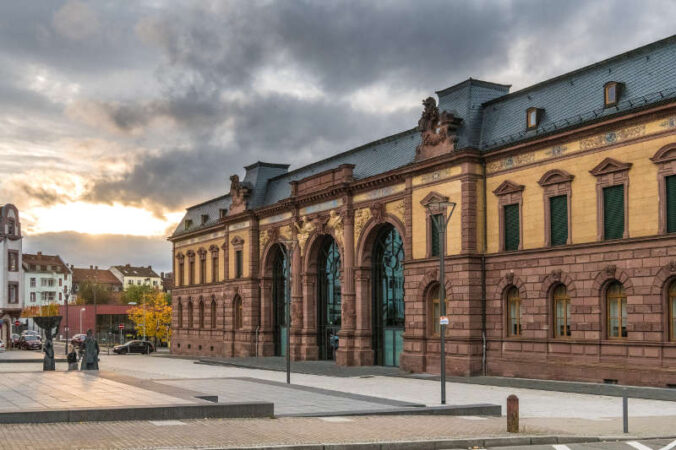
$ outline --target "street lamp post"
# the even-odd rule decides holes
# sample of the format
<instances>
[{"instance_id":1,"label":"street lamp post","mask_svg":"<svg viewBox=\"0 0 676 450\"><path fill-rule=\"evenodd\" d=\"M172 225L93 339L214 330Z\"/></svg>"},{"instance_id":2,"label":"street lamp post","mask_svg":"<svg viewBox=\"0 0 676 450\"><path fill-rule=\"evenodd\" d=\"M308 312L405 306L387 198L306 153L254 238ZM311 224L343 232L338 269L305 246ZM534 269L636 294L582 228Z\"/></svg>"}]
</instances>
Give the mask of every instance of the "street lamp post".
<instances>
[{"instance_id":1,"label":"street lamp post","mask_svg":"<svg viewBox=\"0 0 676 450\"><path fill-rule=\"evenodd\" d=\"M430 202L426 206L430 214L434 213L433 217L437 222L440 243L439 256L439 275L440 329L440 364L441 386L441 404L446 404L446 376L445 351L446 313L445 266L444 262L446 251L446 229L456 206L456 203L445 200Z\"/></svg>"},{"instance_id":2,"label":"street lamp post","mask_svg":"<svg viewBox=\"0 0 676 450\"><path fill-rule=\"evenodd\" d=\"M290 239L282 241L283 245L282 248L287 260L285 277L286 275L286 303L285 320L287 329L286 336L286 378L287 384L290 384L291 363L290 348L291 320L291 290L292 272L291 270L294 248L297 241Z\"/></svg>"},{"instance_id":3,"label":"street lamp post","mask_svg":"<svg viewBox=\"0 0 676 450\"><path fill-rule=\"evenodd\" d=\"M65 309L66 320L65 333L66 337L65 344L65 352L66 356L68 354L69 336L69 316L68 312L69 294L66 286L65 300L64 311Z\"/></svg>"}]
</instances>

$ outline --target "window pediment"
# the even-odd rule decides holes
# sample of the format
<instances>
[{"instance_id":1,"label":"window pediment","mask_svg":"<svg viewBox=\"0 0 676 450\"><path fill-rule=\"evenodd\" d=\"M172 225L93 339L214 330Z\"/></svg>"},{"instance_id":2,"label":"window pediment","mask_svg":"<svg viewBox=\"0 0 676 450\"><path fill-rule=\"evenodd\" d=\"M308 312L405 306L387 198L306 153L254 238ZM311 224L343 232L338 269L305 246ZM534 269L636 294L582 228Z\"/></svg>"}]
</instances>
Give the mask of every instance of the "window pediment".
<instances>
[{"instance_id":1,"label":"window pediment","mask_svg":"<svg viewBox=\"0 0 676 450\"><path fill-rule=\"evenodd\" d=\"M614 159L607 157L589 172L596 177L600 176L613 173L628 171L632 167L632 163L624 163Z\"/></svg>"},{"instance_id":2,"label":"window pediment","mask_svg":"<svg viewBox=\"0 0 676 450\"><path fill-rule=\"evenodd\" d=\"M231 243L236 250L240 249L243 247L244 243L244 239L239 236L235 236L231 241Z\"/></svg>"},{"instance_id":3,"label":"window pediment","mask_svg":"<svg viewBox=\"0 0 676 450\"><path fill-rule=\"evenodd\" d=\"M509 180L506 180L498 186L493 192L497 196L501 196L509 194L522 192L526 186L517 184Z\"/></svg>"},{"instance_id":4,"label":"window pediment","mask_svg":"<svg viewBox=\"0 0 676 450\"><path fill-rule=\"evenodd\" d=\"M430 192L420 201L421 205L426 207L429 205L437 204L449 201L449 198L440 194L436 192Z\"/></svg>"},{"instance_id":5,"label":"window pediment","mask_svg":"<svg viewBox=\"0 0 676 450\"><path fill-rule=\"evenodd\" d=\"M548 171L542 176L538 182L540 186L546 186L563 183L570 183L574 178L574 176L563 170L557 169L553 169Z\"/></svg>"},{"instance_id":6,"label":"window pediment","mask_svg":"<svg viewBox=\"0 0 676 450\"><path fill-rule=\"evenodd\" d=\"M213 253L218 253L219 251L219 249L217 245L212 244L209 248L209 251Z\"/></svg>"},{"instance_id":7,"label":"window pediment","mask_svg":"<svg viewBox=\"0 0 676 450\"><path fill-rule=\"evenodd\" d=\"M656 164L660 164L670 162L676 160L676 143L672 143L674 144L669 144L663 147L655 153L655 155L650 159Z\"/></svg>"}]
</instances>

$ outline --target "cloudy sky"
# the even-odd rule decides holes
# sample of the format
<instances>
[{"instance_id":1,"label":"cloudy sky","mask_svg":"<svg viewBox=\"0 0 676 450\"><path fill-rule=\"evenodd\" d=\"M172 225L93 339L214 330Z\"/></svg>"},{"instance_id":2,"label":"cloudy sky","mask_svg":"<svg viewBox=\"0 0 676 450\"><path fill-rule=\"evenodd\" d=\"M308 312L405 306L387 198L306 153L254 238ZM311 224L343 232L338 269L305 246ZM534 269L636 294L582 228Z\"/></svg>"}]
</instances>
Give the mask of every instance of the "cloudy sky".
<instances>
[{"instance_id":1,"label":"cloudy sky","mask_svg":"<svg viewBox=\"0 0 676 450\"><path fill-rule=\"evenodd\" d=\"M170 247L166 240L187 206L227 192L229 176L255 160L290 163L295 167L414 126L421 111L420 99L471 76L519 88L670 35L676 18L675 1L632 1L346 1L106 1L44 1L4 1L0 3L0 203L14 202L22 212L25 251L56 253L75 265L150 264L162 271L170 268Z\"/></svg>"}]
</instances>

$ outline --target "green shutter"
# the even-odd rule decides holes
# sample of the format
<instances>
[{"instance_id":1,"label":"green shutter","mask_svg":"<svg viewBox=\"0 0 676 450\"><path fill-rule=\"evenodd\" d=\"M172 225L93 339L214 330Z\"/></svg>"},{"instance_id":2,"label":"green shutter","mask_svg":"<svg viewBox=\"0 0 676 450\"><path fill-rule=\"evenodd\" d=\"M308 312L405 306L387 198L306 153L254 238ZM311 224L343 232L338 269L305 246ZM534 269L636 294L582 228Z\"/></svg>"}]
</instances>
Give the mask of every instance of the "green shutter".
<instances>
[{"instance_id":1,"label":"green shutter","mask_svg":"<svg viewBox=\"0 0 676 450\"><path fill-rule=\"evenodd\" d=\"M504 247L506 251L518 250L520 240L519 225L519 204L513 204L504 206L504 235L505 243Z\"/></svg>"},{"instance_id":2,"label":"green shutter","mask_svg":"<svg viewBox=\"0 0 676 450\"><path fill-rule=\"evenodd\" d=\"M550 197L550 221L551 243L552 246L565 245L568 239L568 222L567 199L566 195Z\"/></svg>"},{"instance_id":3,"label":"green shutter","mask_svg":"<svg viewBox=\"0 0 676 450\"><path fill-rule=\"evenodd\" d=\"M442 215L431 215L431 256L440 256L440 239L439 232L440 230L439 225L439 221Z\"/></svg>"},{"instance_id":4,"label":"green shutter","mask_svg":"<svg viewBox=\"0 0 676 450\"><path fill-rule=\"evenodd\" d=\"M621 239L624 234L624 185L616 185L618 186L607 187L603 189L604 203L604 239Z\"/></svg>"},{"instance_id":5,"label":"green shutter","mask_svg":"<svg viewBox=\"0 0 676 450\"><path fill-rule=\"evenodd\" d=\"M666 177L666 194L667 212L666 210L667 218L667 232L671 233L676 231L676 175Z\"/></svg>"}]
</instances>

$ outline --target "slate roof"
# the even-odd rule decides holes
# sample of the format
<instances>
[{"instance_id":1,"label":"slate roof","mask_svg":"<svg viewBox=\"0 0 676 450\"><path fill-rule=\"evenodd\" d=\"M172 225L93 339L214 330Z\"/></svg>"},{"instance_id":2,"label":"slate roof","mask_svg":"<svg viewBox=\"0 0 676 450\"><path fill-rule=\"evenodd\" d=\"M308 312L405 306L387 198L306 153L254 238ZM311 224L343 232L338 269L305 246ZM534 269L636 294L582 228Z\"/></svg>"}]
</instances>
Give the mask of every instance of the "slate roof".
<instances>
[{"instance_id":1,"label":"slate roof","mask_svg":"<svg viewBox=\"0 0 676 450\"><path fill-rule=\"evenodd\" d=\"M110 267L117 269L123 276L146 277L155 278L159 278L159 275L152 270L151 266L144 267L140 267L132 266L129 264L124 265L117 265Z\"/></svg>"},{"instance_id":2,"label":"slate roof","mask_svg":"<svg viewBox=\"0 0 676 450\"><path fill-rule=\"evenodd\" d=\"M437 92L440 110L449 111L462 120L457 132L456 149L477 148L485 152L628 112L664 102L676 100L676 35L667 38L509 94L510 86L470 78L458 84ZM247 173L242 183L252 189L248 207L253 209L274 204L290 196L290 183L337 167L342 164L354 164L354 179L362 179L414 163L415 149L420 142L420 133L414 128L370 143L288 172L288 166L283 164L256 163L246 167ZM172 236L177 236L216 224L219 217L219 209L229 209L230 198L228 194L190 208ZM624 87L617 106L604 109L603 96L604 84L609 81L623 82ZM532 106L545 110L537 130L526 131L526 110ZM192 220L192 226L186 231L185 219ZM207 214L210 220L201 224L202 214Z\"/></svg>"},{"instance_id":3,"label":"slate roof","mask_svg":"<svg viewBox=\"0 0 676 450\"><path fill-rule=\"evenodd\" d=\"M484 103L480 148L484 151L577 126L613 115L665 101L676 99L676 35L667 38L512 93ZM624 82L624 90L617 107L604 108L603 86L608 81ZM526 110L530 107L544 108L544 115L537 130L526 131L525 121Z\"/></svg>"}]
</instances>

